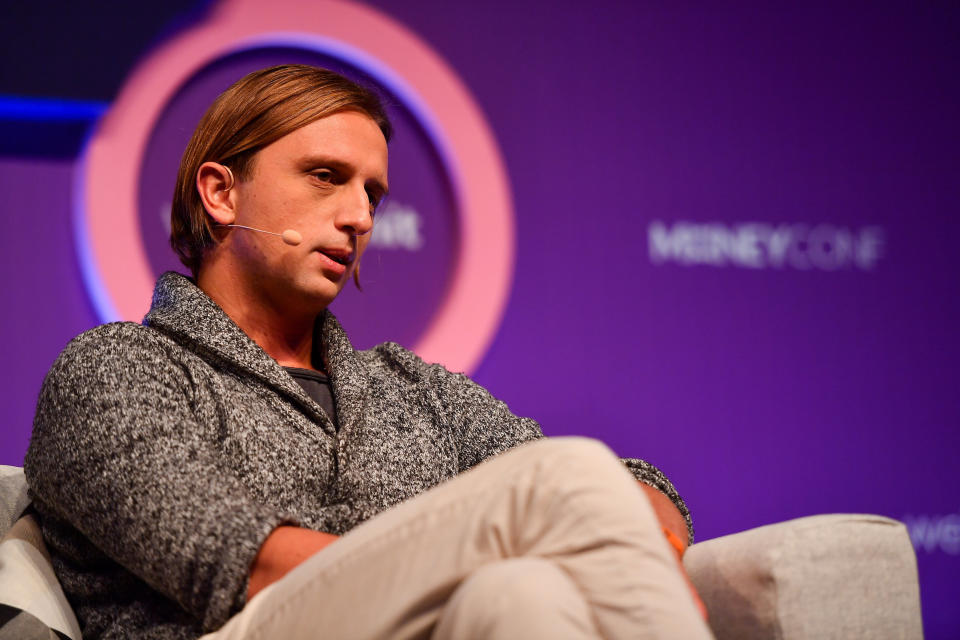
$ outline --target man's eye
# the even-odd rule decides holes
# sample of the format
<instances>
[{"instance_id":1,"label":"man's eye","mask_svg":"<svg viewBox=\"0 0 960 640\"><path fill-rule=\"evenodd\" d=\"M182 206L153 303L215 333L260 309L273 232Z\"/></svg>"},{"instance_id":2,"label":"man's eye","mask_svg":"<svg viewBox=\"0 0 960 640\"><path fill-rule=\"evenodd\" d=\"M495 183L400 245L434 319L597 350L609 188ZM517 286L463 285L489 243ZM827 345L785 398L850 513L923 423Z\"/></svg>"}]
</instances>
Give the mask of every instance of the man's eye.
<instances>
[{"instance_id":1,"label":"man's eye","mask_svg":"<svg viewBox=\"0 0 960 640\"><path fill-rule=\"evenodd\" d=\"M327 169L313 171L312 175L317 179L323 182L331 182L334 178L334 173Z\"/></svg>"},{"instance_id":2,"label":"man's eye","mask_svg":"<svg viewBox=\"0 0 960 640\"><path fill-rule=\"evenodd\" d=\"M375 211L380 203L381 199L380 197L375 195L371 192L367 190L367 195L370 205L371 211Z\"/></svg>"}]
</instances>

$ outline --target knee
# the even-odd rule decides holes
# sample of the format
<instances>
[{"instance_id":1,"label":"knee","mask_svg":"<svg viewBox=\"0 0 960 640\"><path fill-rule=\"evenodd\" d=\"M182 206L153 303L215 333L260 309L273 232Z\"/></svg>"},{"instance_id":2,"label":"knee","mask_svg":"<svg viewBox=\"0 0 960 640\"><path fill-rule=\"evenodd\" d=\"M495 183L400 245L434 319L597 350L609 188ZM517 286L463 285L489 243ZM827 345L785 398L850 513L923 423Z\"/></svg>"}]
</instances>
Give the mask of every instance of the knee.
<instances>
[{"instance_id":1,"label":"knee","mask_svg":"<svg viewBox=\"0 0 960 640\"><path fill-rule=\"evenodd\" d=\"M482 566L465 579L456 590L447 605L442 616L440 627L453 633L441 633L439 637L511 637L499 632L505 629L533 631L529 625L554 624L546 621L556 621L571 617L581 620L584 627L592 626L586 601L570 577L549 560L533 557L523 557L504 560ZM532 637L540 637L535 632Z\"/></svg>"},{"instance_id":2,"label":"knee","mask_svg":"<svg viewBox=\"0 0 960 640\"><path fill-rule=\"evenodd\" d=\"M617 456L601 441L584 437L555 437L541 439L524 448L529 456L537 460L544 460L564 466L572 464L578 465L608 464L612 461L620 462Z\"/></svg>"},{"instance_id":3,"label":"knee","mask_svg":"<svg viewBox=\"0 0 960 640\"><path fill-rule=\"evenodd\" d=\"M561 570L548 560L530 557L522 557L504 560L484 565L470 575L461 585L456 593L456 597L479 602L494 616L508 615L512 612L521 612L542 607L545 594L549 592L551 586L569 579Z\"/></svg>"},{"instance_id":4,"label":"knee","mask_svg":"<svg viewBox=\"0 0 960 640\"><path fill-rule=\"evenodd\" d=\"M629 472L616 455L603 443L598 440L580 437L559 437L540 440L527 447L525 464L538 466L550 477L552 486L561 486L571 483L575 485L598 483L604 485L618 476L630 478Z\"/></svg>"}]
</instances>

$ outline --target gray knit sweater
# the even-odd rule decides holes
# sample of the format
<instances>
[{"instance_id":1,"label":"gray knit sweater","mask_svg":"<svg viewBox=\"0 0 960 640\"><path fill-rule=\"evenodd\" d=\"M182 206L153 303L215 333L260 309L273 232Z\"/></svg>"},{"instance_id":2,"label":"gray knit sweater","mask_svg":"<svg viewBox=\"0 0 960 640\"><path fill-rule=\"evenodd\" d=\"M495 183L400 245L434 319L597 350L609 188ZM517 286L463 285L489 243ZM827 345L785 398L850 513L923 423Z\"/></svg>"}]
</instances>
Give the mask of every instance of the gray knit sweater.
<instances>
[{"instance_id":1,"label":"gray knit sweater","mask_svg":"<svg viewBox=\"0 0 960 640\"><path fill-rule=\"evenodd\" d=\"M366 351L355 351L333 314L326 312L315 325L336 402L339 431L299 385L186 277L168 272L159 279L145 324L115 323L98 327L72 340L55 363L42 386L25 471L58 576L88 638L195 638L218 627L244 606L249 566L263 541L275 526L285 522L341 535L374 515L522 442L543 436L536 421L513 416L505 405L466 377L426 363L394 342ZM689 519L686 508L664 475L642 460L625 461L637 477L667 493Z\"/></svg>"}]
</instances>

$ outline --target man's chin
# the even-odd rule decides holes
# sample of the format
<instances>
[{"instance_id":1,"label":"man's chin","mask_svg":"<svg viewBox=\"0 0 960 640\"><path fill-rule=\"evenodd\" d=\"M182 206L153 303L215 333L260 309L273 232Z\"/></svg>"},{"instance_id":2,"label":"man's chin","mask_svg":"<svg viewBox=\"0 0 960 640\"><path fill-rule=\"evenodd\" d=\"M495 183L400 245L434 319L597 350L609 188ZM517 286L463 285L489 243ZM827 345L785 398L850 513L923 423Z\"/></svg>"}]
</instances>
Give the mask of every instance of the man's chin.
<instances>
[{"instance_id":1,"label":"man's chin","mask_svg":"<svg viewBox=\"0 0 960 640\"><path fill-rule=\"evenodd\" d=\"M313 281L301 283L295 294L299 302L305 303L318 311L321 311L334 301L346 284L346 280L339 282L335 282L325 278Z\"/></svg>"}]
</instances>

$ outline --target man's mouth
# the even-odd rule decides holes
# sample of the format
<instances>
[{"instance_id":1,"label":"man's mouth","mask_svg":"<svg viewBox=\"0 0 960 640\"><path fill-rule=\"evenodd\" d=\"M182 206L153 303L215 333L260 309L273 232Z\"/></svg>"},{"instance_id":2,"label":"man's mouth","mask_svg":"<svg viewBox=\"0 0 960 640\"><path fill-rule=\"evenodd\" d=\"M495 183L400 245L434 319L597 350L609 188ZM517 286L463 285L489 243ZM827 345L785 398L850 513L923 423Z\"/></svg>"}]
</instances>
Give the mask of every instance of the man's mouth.
<instances>
[{"instance_id":1,"label":"man's mouth","mask_svg":"<svg viewBox=\"0 0 960 640\"><path fill-rule=\"evenodd\" d=\"M330 249L328 250L321 250L319 251L335 262L345 266L349 265L352 257L352 252L343 250Z\"/></svg>"}]
</instances>

